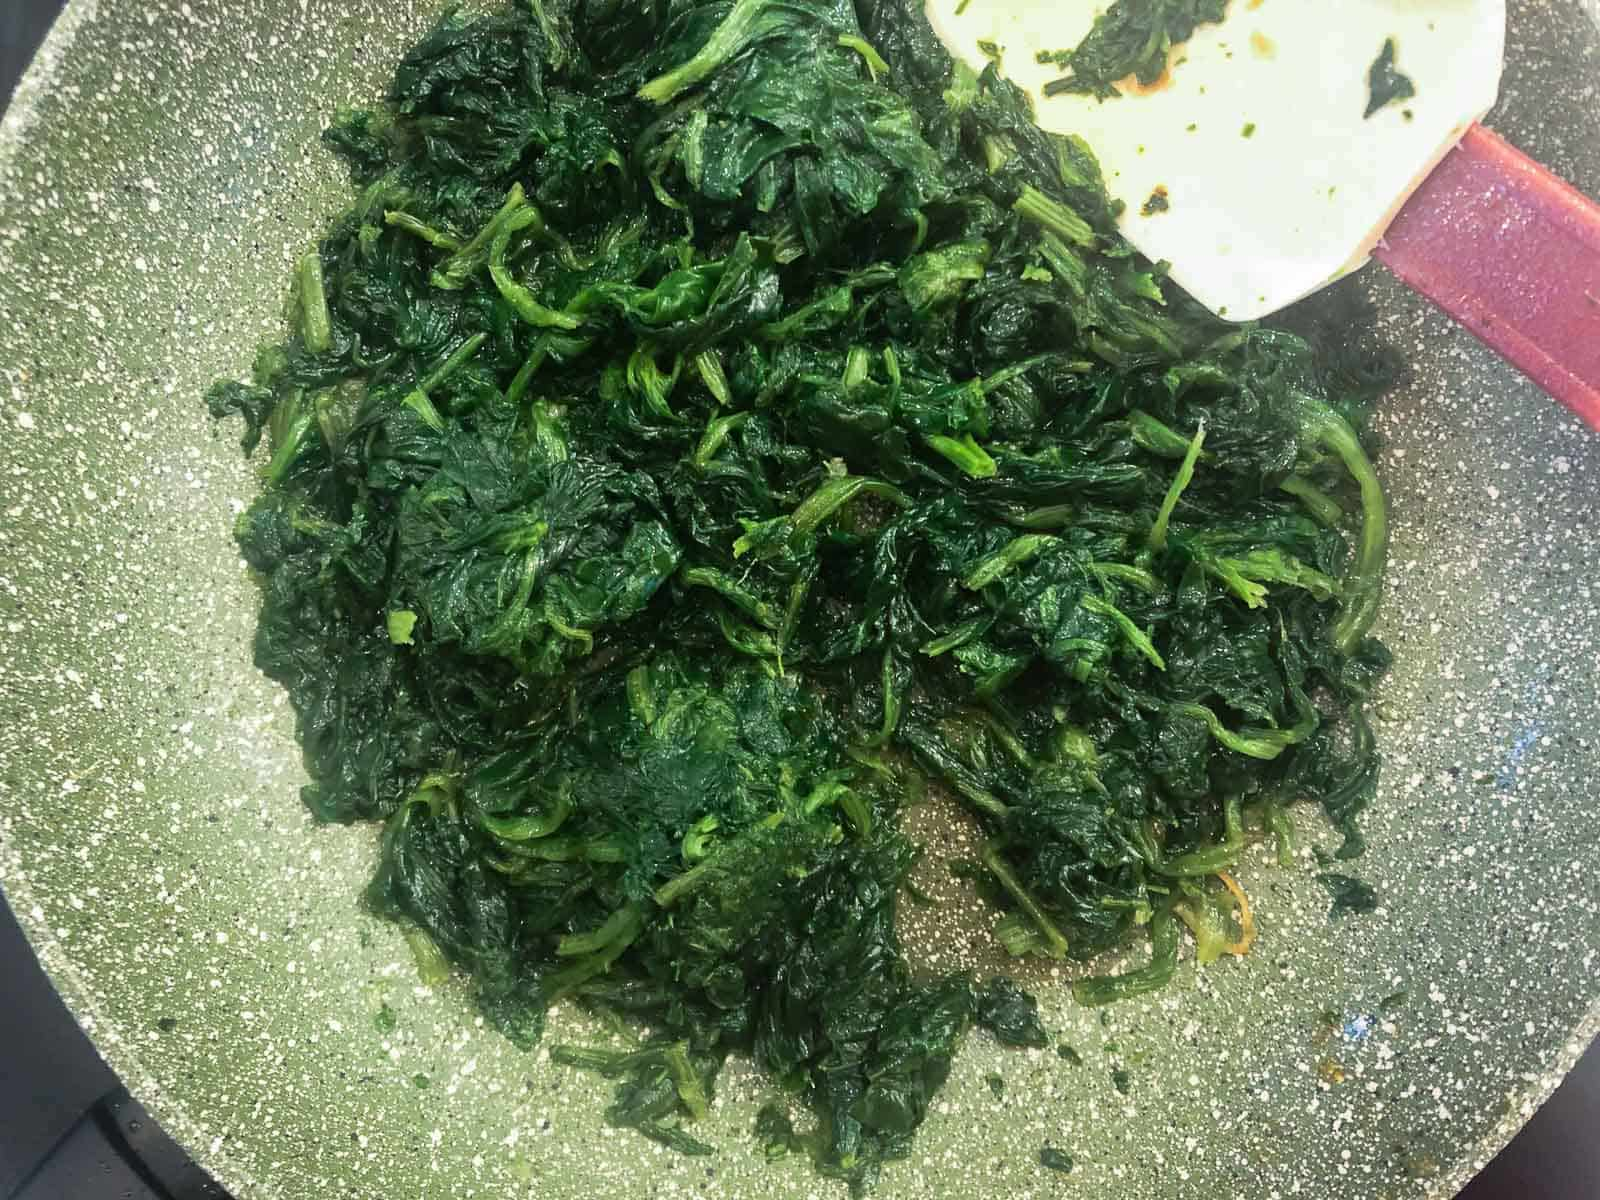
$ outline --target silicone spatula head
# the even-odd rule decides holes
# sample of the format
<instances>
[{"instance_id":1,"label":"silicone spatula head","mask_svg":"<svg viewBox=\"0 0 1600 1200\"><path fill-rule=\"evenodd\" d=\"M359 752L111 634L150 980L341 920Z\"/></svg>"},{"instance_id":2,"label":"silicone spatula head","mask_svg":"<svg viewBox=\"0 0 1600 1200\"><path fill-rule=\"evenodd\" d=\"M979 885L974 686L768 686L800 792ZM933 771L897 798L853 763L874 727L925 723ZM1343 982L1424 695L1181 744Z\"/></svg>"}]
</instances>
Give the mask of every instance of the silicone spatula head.
<instances>
[{"instance_id":1,"label":"silicone spatula head","mask_svg":"<svg viewBox=\"0 0 1600 1200\"><path fill-rule=\"evenodd\" d=\"M998 53L1002 74L1031 93L1038 122L1048 130L1081 135L1097 153L1111 194L1127 203L1121 219L1123 234L1149 258L1169 261L1173 279L1219 315L1234 321L1266 316L1361 266L1407 198L1497 97L1504 48L1505 0L1229 0L1223 22L1199 26L1190 40L1172 49L1165 74L1148 88L1129 78L1109 100L1074 92L1047 95L1046 86L1066 72L1040 55L1077 47L1107 5L1077 0L929 0L929 18L952 52L980 72ZM1372 111L1369 72L1390 43L1394 69L1411 81L1415 94Z\"/></svg>"}]
</instances>

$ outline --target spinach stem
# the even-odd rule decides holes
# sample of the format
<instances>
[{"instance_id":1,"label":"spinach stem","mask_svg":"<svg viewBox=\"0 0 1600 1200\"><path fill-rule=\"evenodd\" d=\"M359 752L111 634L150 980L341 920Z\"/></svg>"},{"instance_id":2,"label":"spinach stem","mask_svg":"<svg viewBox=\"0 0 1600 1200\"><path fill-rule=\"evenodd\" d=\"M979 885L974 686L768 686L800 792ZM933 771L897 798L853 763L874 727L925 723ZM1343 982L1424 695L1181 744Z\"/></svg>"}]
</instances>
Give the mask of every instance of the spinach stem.
<instances>
[{"instance_id":1,"label":"spinach stem","mask_svg":"<svg viewBox=\"0 0 1600 1200\"><path fill-rule=\"evenodd\" d=\"M984 865L1033 923L1041 936L1045 939L1049 956L1058 959L1065 957L1068 949L1067 939L1027 888L1023 885L1002 855L1002 843L991 840L983 847L980 857Z\"/></svg>"}]
</instances>

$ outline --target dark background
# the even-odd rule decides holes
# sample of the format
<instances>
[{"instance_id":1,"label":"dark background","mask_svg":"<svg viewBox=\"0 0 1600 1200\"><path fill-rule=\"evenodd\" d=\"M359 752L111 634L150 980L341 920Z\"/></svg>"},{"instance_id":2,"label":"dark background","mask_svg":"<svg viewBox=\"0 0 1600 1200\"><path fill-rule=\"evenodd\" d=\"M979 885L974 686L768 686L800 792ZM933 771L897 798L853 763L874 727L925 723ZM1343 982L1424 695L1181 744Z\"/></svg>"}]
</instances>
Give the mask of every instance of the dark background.
<instances>
[{"instance_id":1,"label":"dark background","mask_svg":"<svg viewBox=\"0 0 1600 1200\"><path fill-rule=\"evenodd\" d=\"M185 1155L165 1139L94 1053L38 968L10 913L0 900L0 989L6 995L0 1019L0 1200L221 1200L224 1195ZM1600 1196L1600 1045L1596 1045L1564 1085L1519 1136L1462 1195L1461 1200L1589 1200ZM62 0L0 0L0 108L61 5Z\"/></svg>"}]
</instances>

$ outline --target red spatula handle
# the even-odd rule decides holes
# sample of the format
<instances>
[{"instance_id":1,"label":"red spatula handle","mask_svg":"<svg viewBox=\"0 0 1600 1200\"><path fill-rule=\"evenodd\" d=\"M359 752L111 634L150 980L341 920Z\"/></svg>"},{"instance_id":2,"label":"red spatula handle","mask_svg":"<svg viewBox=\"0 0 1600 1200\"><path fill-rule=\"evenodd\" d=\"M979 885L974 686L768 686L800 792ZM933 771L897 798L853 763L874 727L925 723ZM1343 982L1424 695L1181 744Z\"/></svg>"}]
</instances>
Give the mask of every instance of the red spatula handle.
<instances>
[{"instance_id":1,"label":"red spatula handle","mask_svg":"<svg viewBox=\"0 0 1600 1200\"><path fill-rule=\"evenodd\" d=\"M1425 296L1590 424L1600 430L1600 206L1486 128L1475 124L1402 209L1373 254L1404 282Z\"/></svg>"}]
</instances>

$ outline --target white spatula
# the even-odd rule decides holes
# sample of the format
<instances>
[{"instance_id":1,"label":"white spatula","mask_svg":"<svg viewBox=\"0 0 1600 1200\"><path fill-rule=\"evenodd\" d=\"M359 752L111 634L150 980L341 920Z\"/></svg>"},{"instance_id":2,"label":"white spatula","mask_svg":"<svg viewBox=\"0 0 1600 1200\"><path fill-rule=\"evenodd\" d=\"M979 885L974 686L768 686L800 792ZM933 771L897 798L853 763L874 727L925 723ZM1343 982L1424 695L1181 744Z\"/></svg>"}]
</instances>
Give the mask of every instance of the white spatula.
<instances>
[{"instance_id":1,"label":"white spatula","mask_svg":"<svg viewBox=\"0 0 1600 1200\"><path fill-rule=\"evenodd\" d=\"M1223 318L1243 321L1265 316L1378 258L1587 420L1600 428L1600 208L1476 123L1497 98L1504 44L1505 0L1231 0L1223 23L1202 26L1169 56L1168 70L1149 88L1124 80L1115 99L1044 92L1064 71L1038 56L1077 46L1103 6L1081 0L929 0L929 17L952 51L980 72L998 52L1001 73L1030 92L1042 127L1083 136L1098 154L1112 195L1126 201L1122 231L1146 256L1171 262L1173 279ZM1386 43L1416 94L1368 113L1370 70Z\"/></svg>"}]
</instances>

